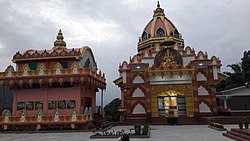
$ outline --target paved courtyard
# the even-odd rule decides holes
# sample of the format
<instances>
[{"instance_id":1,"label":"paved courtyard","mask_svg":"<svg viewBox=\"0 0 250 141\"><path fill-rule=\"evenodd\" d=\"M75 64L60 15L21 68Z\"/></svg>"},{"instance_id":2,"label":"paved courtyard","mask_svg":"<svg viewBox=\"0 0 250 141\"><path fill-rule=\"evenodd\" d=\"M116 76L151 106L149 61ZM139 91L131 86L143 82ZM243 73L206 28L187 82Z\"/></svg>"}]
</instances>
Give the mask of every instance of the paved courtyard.
<instances>
[{"instance_id":1,"label":"paved courtyard","mask_svg":"<svg viewBox=\"0 0 250 141\"><path fill-rule=\"evenodd\" d=\"M184 125L182 126L150 126L151 130L150 138L148 139L135 139L133 138L129 140L134 141L167 141L230 141L232 140L223 136L222 135L223 132L214 130L207 127L207 125ZM22 134L0 134L0 141L113 141L111 140L115 141L118 139L92 139L88 138L94 133L90 132L73 132L69 133L40 133L26 134L28 133ZM125 132L129 132L129 129L133 127L131 126L119 126L111 128L111 132L113 130L118 130L125 129ZM228 129L237 127L237 125L225 125L225 129L226 127Z\"/></svg>"}]
</instances>

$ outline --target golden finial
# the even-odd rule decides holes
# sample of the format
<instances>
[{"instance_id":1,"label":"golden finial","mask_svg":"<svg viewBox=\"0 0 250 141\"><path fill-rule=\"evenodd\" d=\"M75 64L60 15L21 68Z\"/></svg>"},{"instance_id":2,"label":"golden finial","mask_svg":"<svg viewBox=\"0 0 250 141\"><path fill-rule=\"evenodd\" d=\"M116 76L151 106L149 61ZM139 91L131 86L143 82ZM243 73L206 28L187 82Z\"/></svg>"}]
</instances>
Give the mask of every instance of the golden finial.
<instances>
[{"instance_id":1,"label":"golden finial","mask_svg":"<svg viewBox=\"0 0 250 141\"><path fill-rule=\"evenodd\" d=\"M160 6L160 2L158 0L157 5L157 7L155 11L154 9L154 13L153 17L164 16L165 16L164 11Z\"/></svg>"},{"instance_id":2,"label":"golden finial","mask_svg":"<svg viewBox=\"0 0 250 141\"><path fill-rule=\"evenodd\" d=\"M66 44L64 40L62 39L64 39L61 29L60 29L58 33L56 41L54 41L54 45L53 49L64 48L66 48Z\"/></svg>"},{"instance_id":3,"label":"golden finial","mask_svg":"<svg viewBox=\"0 0 250 141\"><path fill-rule=\"evenodd\" d=\"M160 4L158 0L157 4L157 8L160 8Z\"/></svg>"}]
</instances>

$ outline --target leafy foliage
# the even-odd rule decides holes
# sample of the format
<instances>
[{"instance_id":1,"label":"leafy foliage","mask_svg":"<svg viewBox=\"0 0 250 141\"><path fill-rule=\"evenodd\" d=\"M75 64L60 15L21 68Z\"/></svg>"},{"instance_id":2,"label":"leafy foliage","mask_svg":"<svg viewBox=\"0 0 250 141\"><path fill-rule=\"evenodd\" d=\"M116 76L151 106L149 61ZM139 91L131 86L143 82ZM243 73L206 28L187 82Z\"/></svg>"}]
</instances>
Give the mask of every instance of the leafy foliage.
<instances>
[{"instance_id":1,"label":"leafy foliage","mask_svg":"<svg viewBox=\"0 0 250 141\"><path fill-rule=\"evenodd\" d=\"M249 82L250 80L250 49L249 51L245 51L242 58L241 57L241 62L226 66L231 68L232 72L223 72L229 76L226 80L221 81L216 87L217 91L220 91L237 87L242 86L247 82Z\"/></svg>"},{"instance_id":2,"label":"leafy foliage","mask_svg":"<svg viewBox=\"0 0 250 141\"><path fill-rule=\"evenodd\" d=\"M118 109L121 103L121 100L118 98L115 99L109 103L109 104L104 107L105 115L105 117L107 120L116 122L119 121L120 117L120 113L121 114Z\"/></svg>"},{"instance_id":3,"label":"leafy foliage","mask_svg":"<svg viewBox=\"0 0 250 141\"><path fill-rule=\"evenodd\" d=\"M210 125L217 128L224 128L224 126L222 124L214 122L211 122Z\"/></svg>"}]
</instances>

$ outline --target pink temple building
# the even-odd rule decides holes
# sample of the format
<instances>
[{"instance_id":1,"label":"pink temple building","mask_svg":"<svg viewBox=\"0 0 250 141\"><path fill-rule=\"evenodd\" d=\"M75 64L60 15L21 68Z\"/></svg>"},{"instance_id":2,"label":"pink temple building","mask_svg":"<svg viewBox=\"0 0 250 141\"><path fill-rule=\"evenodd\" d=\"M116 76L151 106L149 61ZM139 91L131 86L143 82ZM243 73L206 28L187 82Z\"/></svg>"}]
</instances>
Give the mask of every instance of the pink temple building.
<instances>
[{"instance_id":1,"label":"pink temple building","mask_svg":"<svg viewBox=\"0 0 250 141\"><path fill-rule=\"evenodd\" d=\"M66 48L66 43L64 42L62 33L60 29L53 47L51 50L28 50L23 53L17 52L13 57L13 62L17 65L15 70L13 66L9 65L4 72L0 72L0 85L9 87L14 91L13 98L13 108L11 113L7 110L3 112L3 116L0 119L0 123L8 128L7 126L11 124L16 124L23 123L39 125L42 123L50 124L51 123L61 123L59 124L67 123L82 124L92 119L92 115L96 110L96 93L101 89L103 95L103 90L106 89L106 83L105 74L100 71L98 72L97 64L94 57L92 50L87 46L79 48ZM39 121L39 115L41 118Z\"/></svg>"}]
</instances>

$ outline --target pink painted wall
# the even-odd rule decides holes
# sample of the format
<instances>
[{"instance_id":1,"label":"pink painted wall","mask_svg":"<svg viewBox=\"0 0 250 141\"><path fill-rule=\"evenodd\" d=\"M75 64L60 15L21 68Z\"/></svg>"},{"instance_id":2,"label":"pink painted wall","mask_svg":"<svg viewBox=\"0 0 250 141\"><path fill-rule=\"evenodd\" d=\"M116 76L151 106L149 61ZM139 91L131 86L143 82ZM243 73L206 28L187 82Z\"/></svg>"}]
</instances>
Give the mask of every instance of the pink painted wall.
<instances>
[{"instance_id":1,"label":"pink painted wall","mask_svg":"<svg viewBox=\"0 0 250 141\"><path fill-rule=\"evenodd\" d=\"M80 107L80 88L76 88L72 87L74 88L58 88L48 89L48 101L52 101L67 100L76 100L76 112L79 113ZM62 110L64 109L59 109L60 113L61 114L65 115L69 115L72 110L71 109L67 110L68 109ZM50 115L54 115L55 111L56 110L48 110L48 114Z\"/></svg>"},{"instance_id":2,"label":"pink painted wall","mask_svg":"<svg viewBox=\"0 0 250 141\"><path fill-rule=\"evenodd\" d=\"M45 102L43 104L43 109L46 115L54 115L55 111L56 110L48 110L48 101L72 100L76 100L76 107L77 113L83 113L85 108L85 105L81 106L81 97L86 98L84 97L88 97L92 98L92 109L93 113L95 111L96 99L96 94L95 90L86 88L86 87L75 87L71 88L54 88L34 89L19 89L15 90L14 94L13 103L13 116L19 116L21 113L21 111L17 111L17 102L41 101ZM72 110L70 109L58 109L62 115L69 115ZM29 116L38 114L36 110L27 110L27 112Z\"/></svg>"},{"instance_id":3,"label":"pink painted wall","mask_svg":"<svg viewBox=\"0 0 250 141\"><path fill-rule=\"evenodd\" d=\"M92 107L91 105L92 109L92 113L93 111L95 114L96 108L96 94L95 90L91 89L86 89L88 88L84 87L81 89L81 96L83 99L83 106L81 107L81 111L84 111L85 109L85 99L86 97L91 98L92 98Z\"/></svg>"}]
</instances>

